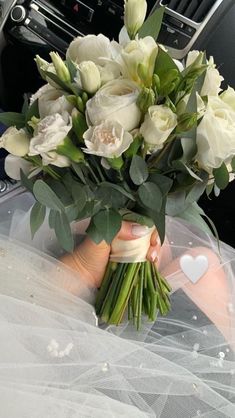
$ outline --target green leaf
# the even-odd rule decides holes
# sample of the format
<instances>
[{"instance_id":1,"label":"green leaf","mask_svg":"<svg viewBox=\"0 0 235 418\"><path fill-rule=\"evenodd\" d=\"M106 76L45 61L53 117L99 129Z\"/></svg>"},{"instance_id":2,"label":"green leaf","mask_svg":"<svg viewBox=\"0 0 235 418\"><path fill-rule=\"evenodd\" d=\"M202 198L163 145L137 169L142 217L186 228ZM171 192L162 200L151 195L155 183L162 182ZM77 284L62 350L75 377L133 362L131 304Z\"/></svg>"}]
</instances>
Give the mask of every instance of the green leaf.
<instances>
[{"instance_id":1,"label":"green leaf","mask_svg":"<svg viewBox=\"0 0 235 418\"><path fill-rule=\"evenodd\" d=\"M55 210L51 209L49 213L49 217L48 220L49 226L51 229L55 229L55 222L57 211L58 210Z\"/></svg>"},{"instance_id":2,"label":"green leaf","mask_svg":"<svg viewBox=\"0 0 235 418\"><path fill-rule=\"evenodd\" d=\"M172 216L177 216L182 212L184 211L187 206L186 201L186 193L184 189L183 191L179 192L172 193L167 196L166 209L166 214Z\"/></svg>"},{"instance_id":3,"label":"green leaf","mask_svg":"<svg viewBox=\"0 0 235 418\"><path fill-rule=\"evenodd\" d=\"M7 127L14 126L18 129L24 128L25 126L25 117L23 114L14 112L3 112L5 113L0 113L0 122L7 126Z\"/></svg>"},{"instance_id":4,"label":"green leaf","mask_svg":"<svg viewBox=\"0 0 235 418\"><path fill-rule=\"evenodd\" d=\"M84 208L86 204L87 200L87 195L83 187L77 183L74 183L72 186L72 195L77 208L80 213Z\"/></svg>"},{"instance_id":5,"label":"green leaf","mask_svg":"<svg viewBox=\"0 0 235 418\"><path fill-rule=\"evenodd\" d=\"M101 201L102 206L107 206L111 207L115 209L119 209L125 207L127 202L127 198L121 193L115 189L113 189L111 193L109 188L104 185L97 187L96 196L97 200Z\"/></svg>"},{"instance_id":6,"label":"green leaf","mask_svg":"<svg viewBox=\"0 0 235 418\"><path fill-rule=\"evenodd\" d=\"M215 178L215 182L218 188L222 190L226 188L229 182L229 173L227 169L226 164L225 165L224 161L220 167L213 170L213 174Z\"/></svg>"},{"instance_id":7,"label":"green leaf","mask_svg":"<svg viewBox=\"0 0 235 418\"><path fill-rule=\"evenodd\" d=\"M125 211L122 215L122 218L123 220L132 222L147 226L150 228L154 225L154 223L152 219L146 216L130 211L126 212Z\"/></svg>"},{"instance_id":8,"label":"green leaf","mask_svg":"<svg viewBox=\"0 0 235 418\"><path fill-rule=\"evenodd\" d=\"M137 154L138 151L143 142L143 137L138 135L134 138L134 139L129 148L124 152L125 157L130 158L136 154Z\"/></svg>"},{"instance_id":9,"label":"green leaf","mask_svg":"<svg viewBox=\"0 0 235 418\"><path fill-rule=\"evenodd\" d=\"M180 74L179 70L177 66L173 60L170 55L161 48L159 48L158 54L156 59L154 73L158 75L160 79L160 80L164 80L167 73L168 75L169 71L176 70L178 75L180 76Z\"/></svg>"},{"instance_id":10,"label":"green leaf","mask_svg":"<svg viewBox=\"0 0 235 418\"><path fill-rule=\"evenodd\" d=\"M82 163L72 163L72 167L75 172L80 179L84 184L86 184L86 180L83 173L84 164Z\"/></svg>"},{"instance_id":11,"label":"green leaf","mask_svg":"<svg viewBox=\"0 0 235 418\"><path fill-rule=\"evenodd\" d=\"M73 81L77 74L77 68L73 62L72 62L70 58L67 58L65 62L66 65L69 71L72 82Z\"/></svg>"},{"instance_id":12,"label":"green leaf","mask_svg":"<svg viewBox=\"0 0 235 418\"><path fill-rule=\"evenodd\" d=\"M135 185L140 185L146 181L148 177L148 167L144 159L137 155L134 155L132 159L130 167L130 171L129 171L131 179Z\"/></svg>"},{"instance_id":13,"label":"green leaf","mask_svg":"<svg viewBox=\"0 0 235 418\"><path fill-rule=\"evenodd\" d=\"M94 223L98 231L102 234L103 238L107 243L111 243L111 242L114 238L120 229L121 227L122 218L120 214L112 209L106 209L99 212L93 217Z\"/></svg>"},{"instance_id":14,"label":"green leaf","mask_svg":"<svg viewBox=\"0 0 235 418\"><path fill-rule=\"evenodd\" d=\"M93 218L92 218L88 227L86 230L86 232L90 239L97 244L99 244L103 239L103 235L97 228L94 222Z\"/></svg>"},{"instance_id":15,"label":"green leaf","mask_svg":"<svg viewBox=\"0 0 235 418\"><path fill-rule=\"evenodd\" d=\"M195 203L189 206L188 206L186 210L179 213L178 214L177 216L200 228L201 230L210 235L212 235L212 233L209 227L200 214L204 214L200 207Z\"/></svg>"},{"instance_id":16,"label":"green leaf","mask_svg":"<svg viewBox=\"0 0 235 418\"><path fill-rule=\"evenodd\" d=\"M32 239L37 231L40 227L44 221L46 213L46 207L38 202L36 202L32 208L30 214L30 224Z\"/></svg>"},{"instance_id":17,"label":"green leaf","mask_svg":"<svg viewBox=\"0 0 235 418\"><path fill-rule=\"evenodd\" d=\"M150 175L149 180L154 183L161 189L162 193L163 196L167 195L169 192L172 186L173 182L173 180L168 177L161 174L155 173L154 173Z\"/></svg>"},{"instance_id":18,"label":"green leaf","mask_svg":"<svg viewBox=\"0 0 235 418\"><path fill-rule=\"evenodd\" d=\"M143 205L155 211L159 212L161 208L162 204L162 193L160 187L158 186L154 183L150 182L146 182L141 185L138 190L138 194L141 201Z\"/></svg>"},{"instance_id":19,"label":"green leaf","mask_svg":"<svg viewBox=\"0 0 235 418\"><path fill-rule=\"evenodd\" d=\"M54 82L66 92L72 93L71 92L71 90L66 83L65 83L55 74L51 72L45 71L45 75Z\"/></svg>"},{"instance_id":20,"label":"green leaf","mask_svg":"<svg viewBox=\"0 0 235 418\"><path fill-rule=\"evenodd\" d=\"M158 233L161 241L161 244L163 244L165 237L166 218L165 208L166 204L166 196L163 200L162 206L160 211L158 212L153 212L152 214L152 218L156 227Z\"/></svg>"},{"instance_id":21,"label":"green leaf","mask_svg":"<svg viewBox=\"0 0 235 418\"><path fill-rule=\"evenodd\" d=\"M58 212L57 210L55 217L55 225L54 223L55 232L59 242L63 249L64 249L68 252L72 252L74 248L74 241L68 219L65 213L63 212Z\"/></svg>"},{"instance_id":22,"label":"green leaf","mask_svg":"<svg viewBox=\"0 0 235 418\"><path fill-rule=\"evenodd\" d=\"M79 212L76 204L71 204L73 205L66 206L65 209L65 213L70 223L73 221L77 220Z\"/></svg>"},{"instance_id":23,"label":"green leaf","mask_svg":"<svg viewBox=\"0 0 235 418\"><path fill-rule=\"evenodd\" d=\"M161 28L165 7L159 7L148 17L142 26L138 33L139 37L139 38L143 38L147 36L151 36L156 40L159 34Z\"/></svg>"},{"instance_id":24,"label":"green leaf","mask_svg":"<svg viewBox=\"0 0 235 418\"><path fill-rule=\"evenodd\" d=\"M59 211L64 211L64 206L61 201L57 196L55 192L43 181L41 180L37 180L34 185L33 190L35 197L40 203L52 209Z\"/></svg>"},{"instance_id":25,"label":"green leaf","mask_svg":"<svg viewBox=\"0 0 235 418\"><path fill-rule=\"evenodd\" d=\"M33 189L34 185L33 181L26 176L22 169L20 169L20 173L21 183L24 187L32 193L33 193Z\"/></svg>"},{"instance_id":26,"label":"green leaf","mask_svg":"<svg viewBox=\"0 0 235 418\"><path fill-rule=\"evenodd\" d=\"M114 189L118 191L128 198L133 201L135 201L135 200L134 196L121 186L113 183L106 182L102 182L101 184L100 182L100 186L104 185L105 186L111 188L109 189Z\"/></svg>"},{"instance_id":27,"label":"green leaf","mask_svg":"<svg viewBox=\"0 0 235 418\"><path fill-rule=\"evenodd\" d=\"M38 102L38 98L37 101L36 99L28 109L25 116L26 122L30 121L32 118L33 117L40 118Z\"/></svg>"}]
</instances>

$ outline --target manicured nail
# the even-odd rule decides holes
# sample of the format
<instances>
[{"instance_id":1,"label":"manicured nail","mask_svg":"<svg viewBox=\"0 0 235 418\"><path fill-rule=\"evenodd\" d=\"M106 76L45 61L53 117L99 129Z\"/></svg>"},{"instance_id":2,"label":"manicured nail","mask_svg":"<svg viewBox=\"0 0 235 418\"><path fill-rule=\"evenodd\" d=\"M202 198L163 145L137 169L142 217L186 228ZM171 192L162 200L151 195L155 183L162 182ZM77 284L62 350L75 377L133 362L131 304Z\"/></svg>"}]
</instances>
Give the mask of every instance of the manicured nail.
<instances>
[{"instance_id":1,"label":"manicured nail","mask_svg":"<svg viewBox=\"0 0 235 418\"><path fill-rule=\"evenodd\" d=\"M147 226L137 225L132 225L132 235L140 237L147 235L149 232L149 228Z\"/></svg>"},{"instance_id":2,"label":"manicured nail","mask_svg":"<svg viewBox=\"0 0 235 418\"><path fill-rule=\"evenodd\" d=\"M158 259L158 255L157 250L154 250L151 255L150 257L152 262L154 262Z\"/></svg>"}]
</instances>

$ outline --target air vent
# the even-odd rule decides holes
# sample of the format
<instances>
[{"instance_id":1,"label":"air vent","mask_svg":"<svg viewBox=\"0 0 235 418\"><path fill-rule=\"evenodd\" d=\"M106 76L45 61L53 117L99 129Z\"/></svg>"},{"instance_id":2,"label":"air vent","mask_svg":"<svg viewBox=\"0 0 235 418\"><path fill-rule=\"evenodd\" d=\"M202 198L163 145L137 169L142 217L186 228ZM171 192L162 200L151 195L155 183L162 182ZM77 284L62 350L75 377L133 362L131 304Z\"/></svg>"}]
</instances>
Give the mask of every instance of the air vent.
<instances>
[{"instance_id":1,"label":"air vent","mask_svg":"<svg viewBox=\"0 0 235 418\"><path fill-rule=\"evenodd\" d=\"M161 0L161 4L166 6L170 9L184 16L193 21L198 23L203 21L204 19L210 11L212 7L216 2L216 0Z\"/></svg>"}]
</instances>

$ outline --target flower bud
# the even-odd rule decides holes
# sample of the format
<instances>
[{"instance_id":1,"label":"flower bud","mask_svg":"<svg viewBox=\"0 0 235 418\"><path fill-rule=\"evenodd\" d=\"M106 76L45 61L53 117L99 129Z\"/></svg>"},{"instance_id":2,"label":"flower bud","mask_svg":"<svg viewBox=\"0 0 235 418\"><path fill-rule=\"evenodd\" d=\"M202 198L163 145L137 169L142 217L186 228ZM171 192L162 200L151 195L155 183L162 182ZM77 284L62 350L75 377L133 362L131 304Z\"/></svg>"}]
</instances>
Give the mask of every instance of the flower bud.
<instances>
[{"instance_id":1,"label":"flower bud","mask_svg":"<svg viewBox=\"0 0 235 418\"><path fill-rule=\"evenodd\" d=\"M90 61L83 61L79 66L79 71L81 80L82 88L88 93L93 94L100 88L101 84L100 72L99 72L98 68L94 62Z\"/></svg>"},{"instance_id":2,"label":"flower bud","mask_svg":"<svg viewBox=\"0 0 235 418\"><path fill-rule=\"evenodd\" d=\"M61 79L60 80L66 83L71 81L71 77L68 69L64 62L61 58L58 53L52 52L51 51L50 56L51 58L55 68L57 76Z\"/></svg>"},{"instance_id":3,"label":"flower bud","mask_svg":"<svg viewBox=\"0 0 235 418\"><path fill-rule=\"evenodd\" d=\"M82 151L74 145L70 138L67 136L66 136L63 142L63 144L59 145L56 150L58 154L63 155L69 158L70 160L78 163L84 161L84 155Z\"/></svg>"},{"instance_id":4,"label":"flower bud","mask_svg":"<svg viewBox=\"0 0 235 418\"><path fill-rule=\"evenodd\" d=\"M141 27L145 19L146 14L147 10L147 1L145 0L125 0L124 7L124 23L128 33L131 39L135 39L134 38L138 31Z\"/></svg>"},{"instance_id":5,"label":"flower bud","mask_svg":"<svg viewBox=\"0 0 235 418\"><path fill-rule=\"evenodd\" d=\"M139 95L137 100L137 104L141 111L141 112L145 114L150 106L154 105L155 101L155 96L154 91L150 88L148 88L144 87L141 91Z\"/></svg>"},{"instance_id":6,"label":"flower bud","mask_svg":"<svg viewBox=\"0 0 235 418\"><path fill-rule=\"evenodd\" d=\"M0 138L0 148L2 147L15 156L23 157L24 156L28 153L29 149L29 141L30 143L29 137L23 128L19 130L15 127L9 127L3 134Z\"/></svg>"},{"instance_id":7,"label":"flower bud","mask_svg":"<svg viewBox=\"0 0 235 418\"><path fill-rule=\"evenodd\" d=\"M178 122L176 129L176 132L177 134L183 132L188 131L193 128L194 125L195 127L197 120L197 113L184 113L179 117Z\"/></svg>"},{"instance_id":8,"label":"flower bud","mask_svg":"<svg viewBox=\"0 0 235 418\"><path fill-rule=\"evenodd\" d=\"M36 63L37 67L38 70L42 78L42 79L46 80L45 71L47 71L47 70L50 65L47 61L43 59L38 55L37 54L35 59L34 59Z\"/></svg>"},{"instance_id":9,"label":"flower bud","mask_svg":"<svg viewBox=\"0 0 235 418\"><path fill-rule=\"evenodd\" d=\"M73 109L72 114L72 121L73 129L77 138L79 142L84 143L83 136L84 133L88 128L86 121L86 119L84 115L76 109Z\"/></svg>"}]
</instances>

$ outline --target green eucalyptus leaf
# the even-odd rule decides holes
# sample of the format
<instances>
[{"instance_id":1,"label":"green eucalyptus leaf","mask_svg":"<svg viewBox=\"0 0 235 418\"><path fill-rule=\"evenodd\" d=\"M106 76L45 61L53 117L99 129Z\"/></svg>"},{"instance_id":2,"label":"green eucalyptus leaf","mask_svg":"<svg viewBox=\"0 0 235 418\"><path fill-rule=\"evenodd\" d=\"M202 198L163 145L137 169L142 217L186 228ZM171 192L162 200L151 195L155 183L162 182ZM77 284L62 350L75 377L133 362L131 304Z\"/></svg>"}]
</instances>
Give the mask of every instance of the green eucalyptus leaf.
<instances>
[{"instance_id":1,"label":"green eucalyptus leaf","mask_svg":"<svg viewBox=\"0 0 235 418\"><path fill-rule=\"evenodd\" d=\"M162 206L162 199L163 199L161 190L159 186L154 183L150 182L146 182L141 185L138 190L138 194L141 201L144 206L153 210L159 212Z\"/></svg>"},{"instance_id":2,"label":"green eucalyptus leaf","mask_svg":"<svg viewBox=\"0 0 235 418\"><path fill-rule=\"evenodd\" d=\"M173 182L173 180L168 177L161 174L155 173L151 174L150 173L149 180L154 183L161 189L162 193L163 196L167 195L169 192L172 186Z\"/></svg>"},{"instance_id":3,"label":"green eucalyptus leaf","mask_svg":"<svg viewBox=\"0 0 235 418\"><path fill-rule=\"evenodd\" d=\"M83 169L85 168L83 163L72 163L72 167L75 172L81 181L85 184L86 184L86 180L83 173Z\"/></svg>"},{"instance_id":4,"label":"green eucalyptus leaf","mask_svg":"<svg viewBox=\"0 0 235 418\"><path fill-rule=\"evenodd\" d=\"M55 222L57 211L57 210L50 209L48 220L49 226L51 229L55 229Z\"/></svg>"},{"instance_id":5,"label":"green eucalyptus leaf","mask_svg":"<svg viewBox=\"0 0 235 418\"><path fill-rule=\"evenodd\" d=\"M143 38L147 36L151 36L156 40L159 34L161 28L165 7L159 7L146 19L138 33L139 37L139 38Z\"/></svg>"},{"instance_id":6,"label":"green eucalyptus leaf","mask_svg":"<svg viewBox=\"0 0 235 418\"><path fill-rule=\"evenodd\" d=\"M130 174L131 179L135 185L140 185L146 181L148 177L148 167L144 159L137 155L134 155L131 162L129 174Z\"/></svg>"},{"instance_id":7,"label":"green eucalyptus leaf","mask_svg":"<svg viewBox=\"0 0 235 418\"><path fill-rule=\"evenodd\" d=\"M72 195L77 208L80 213L84 208L86 204L87 200L87 195L83 187L77 183L74 183L72 186Z\"/></svg>"},{"instance_id":8,"label":"green eucalyptus leaf","mask_svg":"<svg viewBox=\"0 0 235 418\"><path fill-rule=\"evenodd\" d=\"M100 186L103 186L101 185L111 188L109 189L114 189L118 191L128 198L129 199L133 201L135 201L135 200L134 196L123 187L117 184L112 183L108 182L104 182L100 183ZM111 190L110 191L111 193Z\"/></svg>"},{"instance_id":9,"label":"green eucalyptus leaf","mask_svg":"<svg viewBox=\"0 0 235 418\"><path fill-rule=\"evenodd\" d=\"M122 218L120 214L114 210L112 209L107 209L99 211L94 217L93 216L94 223L100 234L102 234L103 238L107 243L111 243L111 242L114 238L120 229L121 227Z\"/></svg>"},{"instance_id":10,"label":"green eucalyptus leaf","mask_svg":"<svg viewBox=\"0 0 235 418\"><path fill-rule=\"evenodd\" d=\"M229 173L225 163L223 162L221 166L220 167L213 170L213 174L215 178L215 183L218 188L222 190L226 188L229 182Z\"/></svg>"},{"instance_id":11,"label":"green eucalyptus leaf","mask_svg":"<svg viewBox=\"0 0 235 418\"><path fill-rule=\"evenodd\" d=\"M127 211L124 210L122 214L122 218L123 220L133 222L138 224L148 226L150 229L154 224L153 220L149 217L141 214L130 211L127 210Z\"/></svg>"},{"instance_id":12,"label":"green eucalyptus leaf","mask_svg":"<svg viewBox=\"0 0 235 418\"><path fill-rule=\"evenodd\" d=\"M37 180L34 185L33 190L36 199L37 201L51 209L53 209L59 211L64 211L64 206L63 204L56 194L48 185L48 184L41 180Z\"/></svg>"},{"instance_id":13,"label":"green eucalyptus leaf","mask_svg":"<svg viewBox=\"0 0 235 418\"><path fill-rule=\"evenodd\" d=\"M172 216L177 216L180 214L179 213L183 212L188 205L186 203L186 193L184 189L183 191L179 192L172 193L167 196L166 209L166 214Z\"/></svg>"},{"instance_id":14,"label":"green eucalyptus leaf","mask_svg":"<svg viewBox=\"0 0 235 418\"><path fill-rule=\"evenodd\" d=\"M96 226L94 222L93 218L92 218L88 227L86 230L86 232L90 239L97 244L99 244L103 239L103 235Z\"/></svg>"},{"instance_id":15,"label":"green eucalyptus leaf","mask_svg":"<svg viewBox=\"0 0 235 418\"><path fill-rule=\"evenodd\" d=\"M32 239L44 221L46 213L46 207L38 202L36 202L32 208L30 214L30 224Z\"/></svg>"},{"instance_id":16,"label":"green eucalyptus leaf","mask_svg":"<svg viewBox=\"0 0 235 418\"><path fill-rule=\"evenodd\" d=\"M18 129L24 128L25 126L25 117L22 113L10 112L2 112L4 113L0 113L0 122L3 124L8 127L14 126Z\"/></svg>"},{"instance_id":17,"label":"green eucalyptus leaf","mask_svg":"<svg viewBox=\"0 0 235 418\"><path fill-rule=\"evenodd\" d=\"M55 233L62 248L66 250L68 252L72 252L74 249L74 241L68 219L65 213L63 212L58 212L57 210L55 217L55 222L54 226L55 230Z\"/></svg>"},{"instance_id":18,"label":"green eucalyptus leaf","mask_svg":"<svg viewBox=\"0 0 235 418\"><path fill-rule=\"evenodd\" d=\"M180 212L177 216L200 228L201 230L210 235L212 235L212 233L209 227L202 217L203 214L203 216L205 215L201 208L195 202L191 205L187 206L187 207L184 211Z\"/></svg>"}]
</instances>

